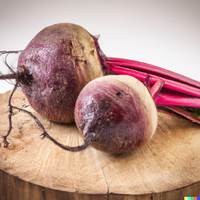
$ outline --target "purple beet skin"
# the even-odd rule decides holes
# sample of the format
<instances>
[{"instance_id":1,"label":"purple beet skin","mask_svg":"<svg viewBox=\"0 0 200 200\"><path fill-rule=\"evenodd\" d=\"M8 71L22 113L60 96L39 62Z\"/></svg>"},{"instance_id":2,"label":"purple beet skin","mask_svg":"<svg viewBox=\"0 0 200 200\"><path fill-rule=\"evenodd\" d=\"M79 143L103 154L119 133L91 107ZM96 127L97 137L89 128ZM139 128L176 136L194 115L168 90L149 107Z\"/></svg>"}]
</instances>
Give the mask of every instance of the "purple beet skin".
<instances>
[{"instance_id":1,"label":"purple beet skin","mask_svg":"<svg viewBox=\"0 0 200 200\"><path fill-rule=\"evenodd\" d=\"M138 94L129 86L120 80L120 76L118 76L118 80L109 78L113 76L107 76L91 81L81 92L77 100L75 110L75 118L78 129L83 134L84 138L88 138L89 136L93 135L93 140L91 145L98 150L111 153L116 153L127 152L139 147L146 143L152 135L151 131L147 130L152 119L146 116L148 112L147 107L143 102Z\"/></svg>"},{"instance_id":2,"label":"purple beet skin","mask_svg":"<svg viewBox=\"0 0 200 200\"><path fill-rule=\"evenodd\" d=\"M18 80L21 86L22 90L26 96L30 104L38 113L52 121L63 122L69 123L74 122L74 108L77 97L82 88L90 81L103 75L100 62L97 53L93 37L84 29L82 27L72 24L58 24L47 27L37 34L23 51L19 57L18 64Z\"/></svg>"}]
</instances>

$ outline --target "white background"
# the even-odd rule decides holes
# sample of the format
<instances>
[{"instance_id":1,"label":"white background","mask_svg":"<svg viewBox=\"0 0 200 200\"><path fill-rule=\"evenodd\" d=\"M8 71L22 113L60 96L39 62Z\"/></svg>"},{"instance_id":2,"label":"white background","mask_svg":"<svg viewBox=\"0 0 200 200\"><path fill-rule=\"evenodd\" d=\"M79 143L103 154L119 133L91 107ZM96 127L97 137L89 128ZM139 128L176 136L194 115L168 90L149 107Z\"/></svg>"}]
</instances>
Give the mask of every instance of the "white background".
<instances>
[{"instance_id":1,"label":"white background","mask_svg":"<svg viewBox=\"0 0 200 200\"><path fill-rule=\"evenodd\" d=\"M182 74L200 81L200 4L200 0L97 0L37 0L1 0L0 9L0 51L5 50L22 50L37 33L45 27L56 23L67 22L74 23L80 25L86 29L93 35L101 35L99 41L101 47L105 54L110 57L118 57L136 60L156 65ZM4 81L0 81L0 93L10 90L13 86ZM9 72L0 58L0 71L4 73ZM16 58L10 62L12 65L17 63Z\"/></svg>"}]
</instances>

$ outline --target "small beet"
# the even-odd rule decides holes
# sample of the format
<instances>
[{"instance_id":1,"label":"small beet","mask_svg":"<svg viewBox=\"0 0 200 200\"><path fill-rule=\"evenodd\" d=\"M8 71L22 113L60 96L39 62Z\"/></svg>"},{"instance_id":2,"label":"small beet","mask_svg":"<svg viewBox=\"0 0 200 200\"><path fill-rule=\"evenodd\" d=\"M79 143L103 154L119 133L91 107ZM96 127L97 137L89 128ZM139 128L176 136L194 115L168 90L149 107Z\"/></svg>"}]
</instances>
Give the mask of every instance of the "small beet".
<instances>
[{"instance_id":1,"label":"small beet","mask_svg":"<svg viewBox=\"0 0 200 200\"><path fill-rule=\"evenodd\" d=\"M89 34L85 29L77 25L66 23L62 23L47 27L38 33L21 53L18 60L18 65L16 78L20 85L30 104L38 113L52 121L69 123L74 122L74 108L77 97L82 88L90 81L98 77L104 76L95 44L94 37Z\"/></svg>"},{"instance_id":2,"label":"small beet","mask_svg":"<svg viewBox=\"0 0 200 200\"><path fill-rule=\"evenodd\" d=\"M79 130L83 135L86 142L87 138L92 138L91 146L98 150L111 153L118 153L127 152L137 148L147 143L153 135L157 126L157 112L155 104L148 90L139 80L127 75L110 75L93 80L87 84L80 93L76 102L75 111L75 120Z\"/></svg>"}]
</instances>

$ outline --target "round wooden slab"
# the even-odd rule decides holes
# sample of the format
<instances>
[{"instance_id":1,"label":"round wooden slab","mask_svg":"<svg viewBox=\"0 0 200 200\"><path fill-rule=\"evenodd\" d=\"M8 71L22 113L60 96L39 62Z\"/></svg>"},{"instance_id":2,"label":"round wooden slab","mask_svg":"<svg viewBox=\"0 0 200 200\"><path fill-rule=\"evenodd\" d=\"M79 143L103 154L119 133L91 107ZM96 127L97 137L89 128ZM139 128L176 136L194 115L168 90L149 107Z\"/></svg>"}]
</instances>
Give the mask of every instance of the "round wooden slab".
<instances>
[{"instance_id":1,"label":"round wooden slab","mask_svg":"<svg viewBox=\"0 0 200 200\"><path fill-rule=\"evenodd\" d=\"M140 148L129 153L115 155L101 152L89 147L84 151L76 153L63 150L46 138L43 140L39 139L42 131L35 122L28 114L14 110L13 123L13 128L8 140L10 145L6 148L0 145L0 169L23 180L48 188L66 191L93 194L105 194L109 193L126 194L137 194L158 193L183 187L191 184L200 181L200 126L187 122L184 120L159 112L157 117L159 117L157 130L150 142ZM12 99L12 105L28 110L38 117L50 135L57 140L62 143L69 146L76 146L82 144L83 140L76 127L75 124L68 125L51 122L37 114L29 105L27 100L21 91L16 91ZM0 94L0 142L3 141L2 136L6 135L9 125L8 115L9 113L8 100L11 92L9 91L4 94Z\"/></svg>"}]
</instances>

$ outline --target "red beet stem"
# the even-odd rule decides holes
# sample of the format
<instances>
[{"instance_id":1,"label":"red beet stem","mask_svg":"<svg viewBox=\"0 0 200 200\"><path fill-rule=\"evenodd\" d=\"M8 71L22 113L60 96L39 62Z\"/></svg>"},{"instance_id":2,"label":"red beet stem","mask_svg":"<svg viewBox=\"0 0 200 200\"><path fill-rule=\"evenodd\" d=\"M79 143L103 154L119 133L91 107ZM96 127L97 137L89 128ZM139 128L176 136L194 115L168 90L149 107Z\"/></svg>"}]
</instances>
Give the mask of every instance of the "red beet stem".
<instances>
[{"instance_id":1,"label":"red beet stem","mask_svg":"<svg viewBox=\"0 0 200 200\"><path fill-rule=\"evenodd\" d=\"M155 102L157 106L184 106L189 107L200 108L200 100L199 98L189 97L184 97L177 95L173 95L160 92L157 97L157 98L154 99Z\"/></svg>"},{"instance_id":2,"label":"red beet stem","mask_svg":"<svg viewBox=\"0 0 200 200\"><path fill-rule=\"evenodd\" d=\"M183 83L163 78L157 77L157 76L131 69L125 68L118 66L116 66L112 64L112 65L106 67L115 72L117 74L129 75L134 77L138 79L143 82L147 82L146 81L145 79L149 76L151 77L150 81L150 85L154 85L159 80L164 82L165 83L164 88L165 88L189 95L197 97L200 97L200 89L197 88Z\"/></svg>"},{"instance_id":3,"label":"red beet stem","mask_svg":"<svg viewBox=\"0 0 200 200\"><path fill-rule=\"evenodd\" d=\"M150 92L154 100L154 102L160 92L164 85L164 82L160 81L158 81L150 88Z\"/></svg>"},{"instance_id":4,"label":"red beet stem","mask_svg":"<svg viewBox=\"0 0 200 200\"><path fill-rule=\"evenodd\" d=\"M187 84L195 87L200 88L200 82L197 81L187 77L171 71L158 67L154 65L149 64L133 60L124 59L118 58L112 58L108 57L105 62L105 63L109 65L110 64L118 65L135 69L145 72L161 77Z\"/></svg>"}]
</instances>

